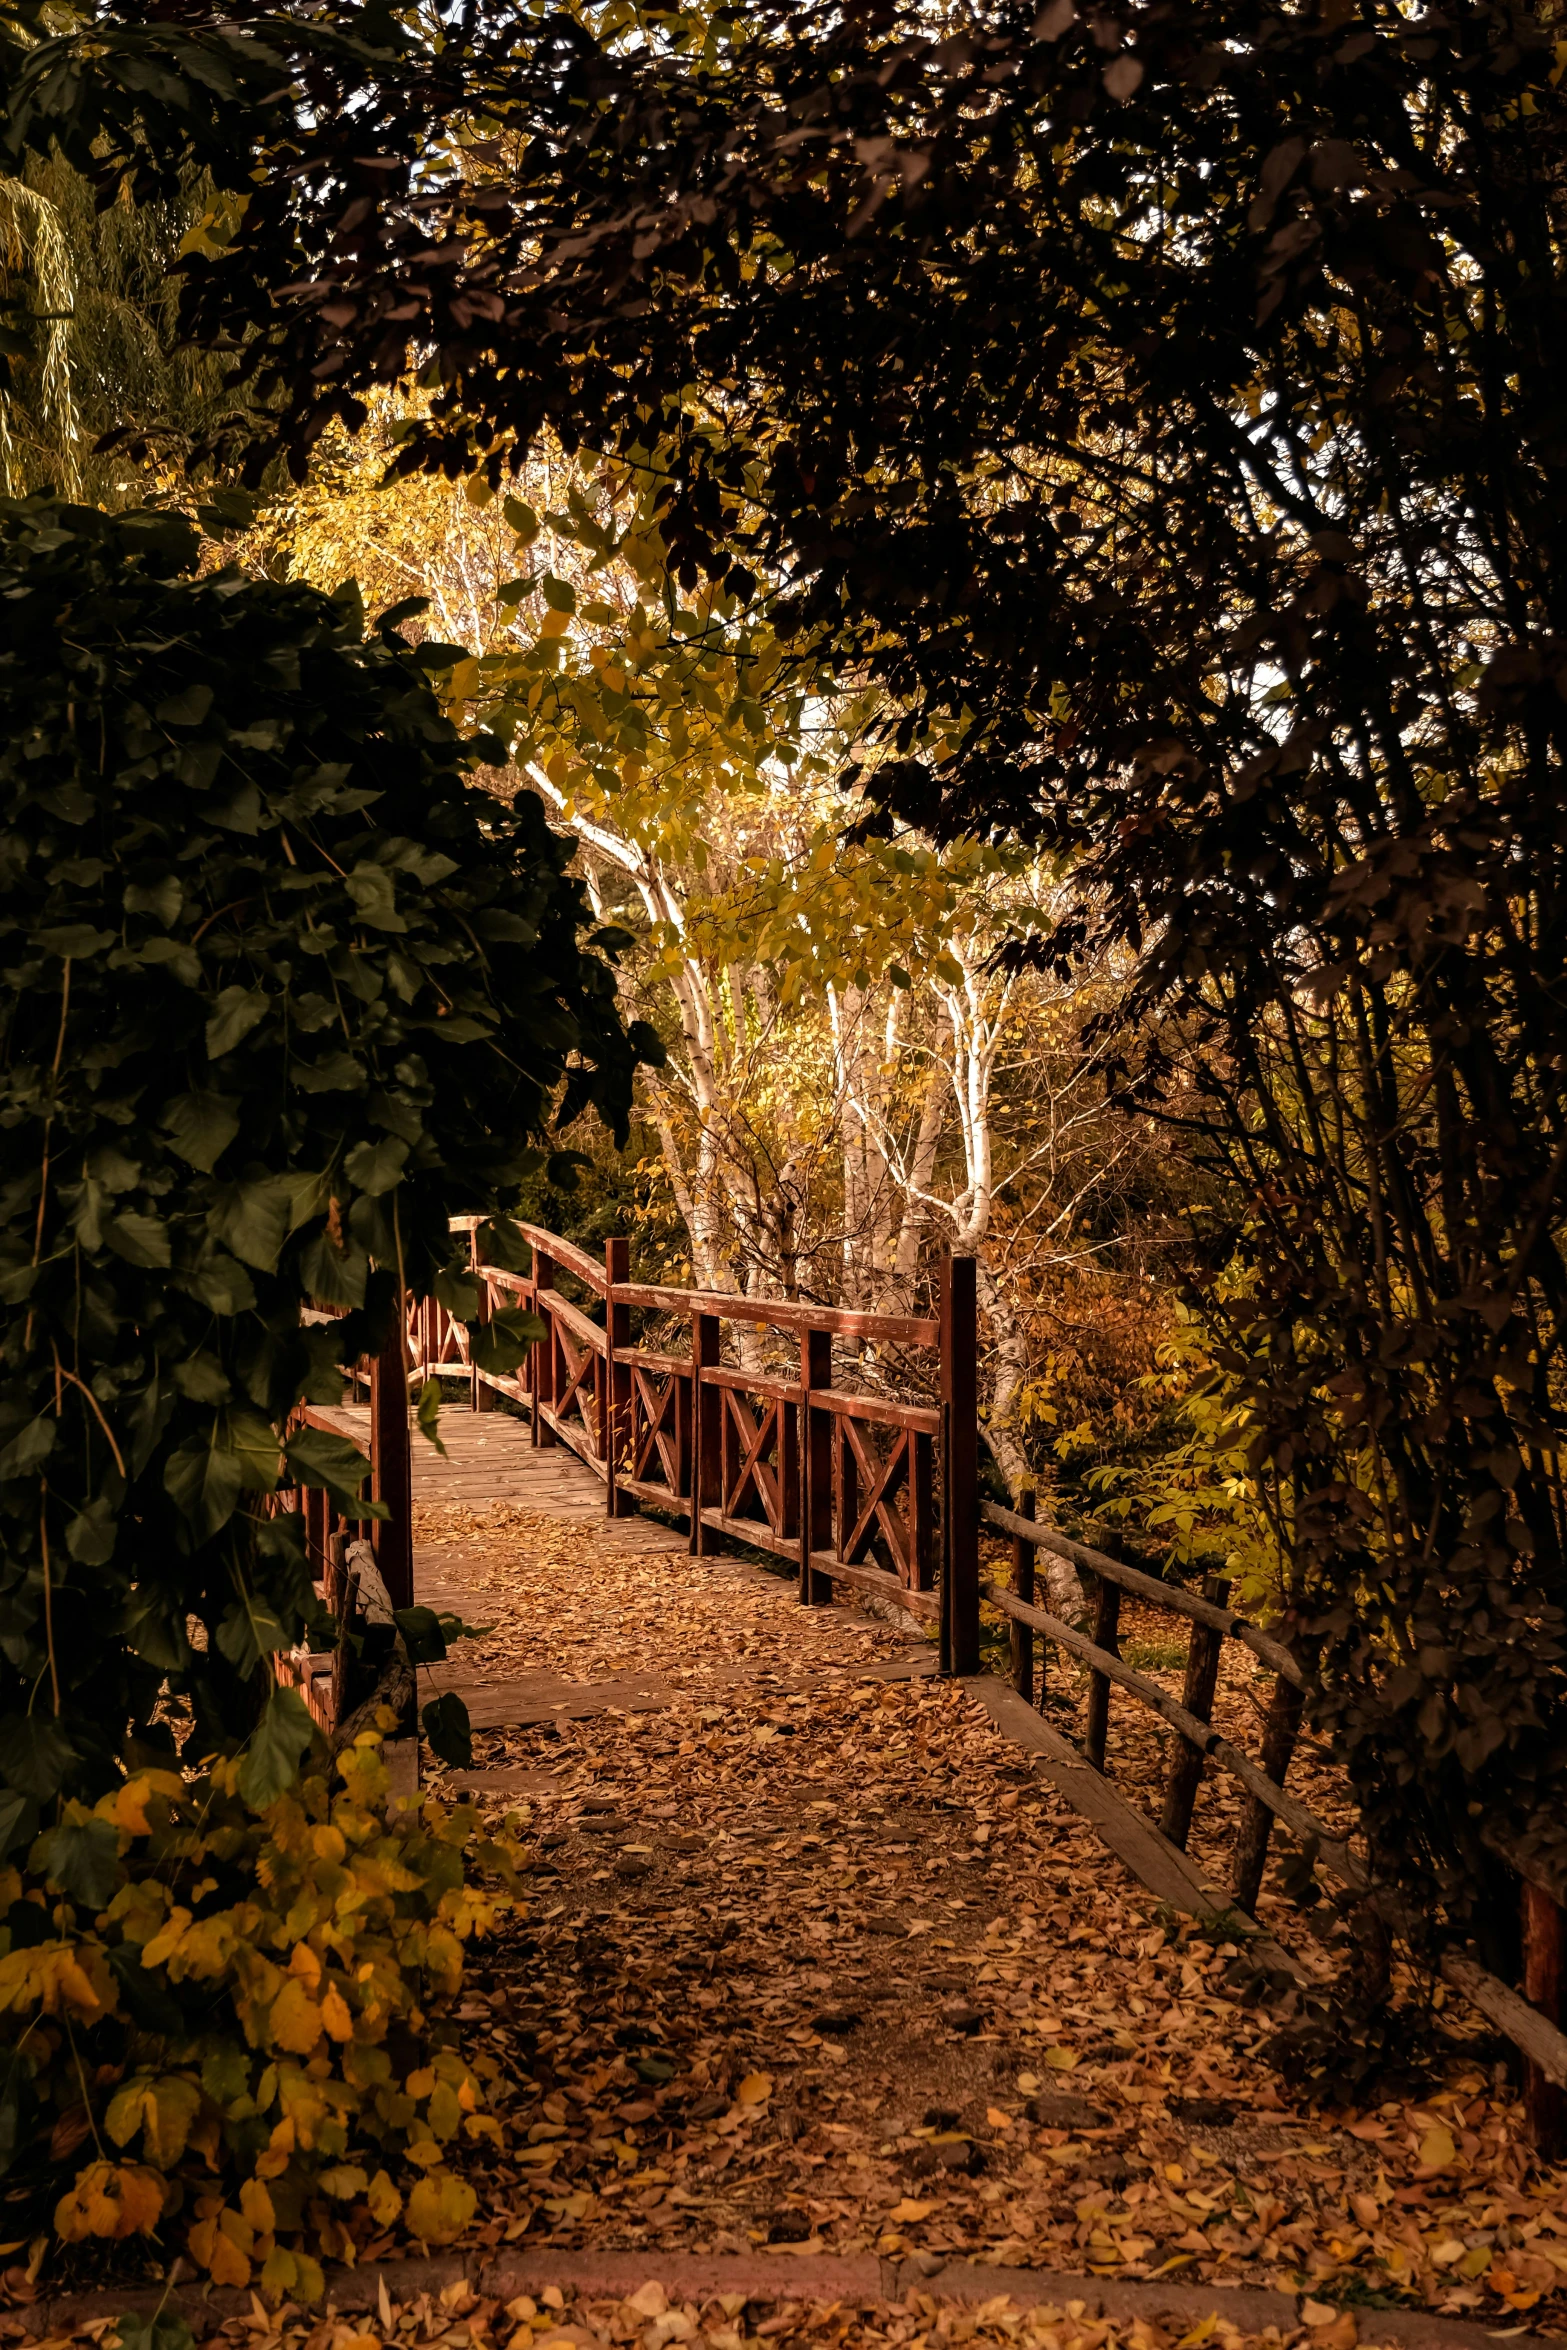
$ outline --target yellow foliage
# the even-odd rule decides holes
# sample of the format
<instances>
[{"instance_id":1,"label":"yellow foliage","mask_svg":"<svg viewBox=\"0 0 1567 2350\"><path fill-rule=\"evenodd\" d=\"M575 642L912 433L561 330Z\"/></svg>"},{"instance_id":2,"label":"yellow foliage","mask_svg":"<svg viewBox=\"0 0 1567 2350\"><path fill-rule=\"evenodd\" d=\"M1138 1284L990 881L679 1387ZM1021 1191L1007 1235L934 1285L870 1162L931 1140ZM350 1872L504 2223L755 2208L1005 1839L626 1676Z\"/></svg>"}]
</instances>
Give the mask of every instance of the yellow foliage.
<instances>
[{"instance_id":1,"label":"yellow foliage","mask_svg":"<svg viewBox=\"0 0 1567 2350\"><path fill-rule=\"evenodd\" d=\"M203 1780L152 1770L129 1779L96 1809L118 1832L122 1881L107 1903L84 1914L55 1886L16 1868L0 1871L0 1918L28 1903L56 1929L52 1939L14 1948L15 1929L0 1923L0 2059L15 2053L41 2120L10 2175L52 2195L57 2232L68 2241L159 2232L217 2283L319 2298L322 2257L352 2258L357 2242L405 2218L396 2168L430 2173L411 2188L405 2225L423 2243L450 2243L474 2215L474 2193L440 2168L451 2140L501 2128L483 2109L483 2084L447 2040L443 2011L461 1984L464 1940L491 1927L516 1885L516 1848L484 1836L475 1808L399 1807L389 1814L378 1733L338 1759L335 1791L319 1762L292 1792L258 1816L242 1802L231 1762L215 1762ZM89 2086L92 2161L48 2152L55 2121ZM393 2028L417 2053L394 2067L386 2042Z\"/></svg>"},{"instance_id":2,"label":"yellow foliage","mask_svg":"<svg viewBox=\"0 0 1567 2350\"><path fill-rule=\"evenodd\" d=\"M85 2168L55 2209L56 2232L68 2243L92 2237L124 2238L134 2233L151 2233L162 2213L165 2197L164 2182L155 2171L133 2164L118 2165L98 2160Z\"/></svg>"},{"instance_id":3,"label":"yellow foliage","mask_svg":"<svg viewBox=\"0 0 1567 2350\"><path fill-rule=\"evenodd\" d=\"M470 2221L476 2207L476 2196L472 2187L448 2173L435 2172L420 2180L409 2195L407 2216L410 2231L423 2242L441 2244L451 2242Z\"/></svg>"}]
</instances>

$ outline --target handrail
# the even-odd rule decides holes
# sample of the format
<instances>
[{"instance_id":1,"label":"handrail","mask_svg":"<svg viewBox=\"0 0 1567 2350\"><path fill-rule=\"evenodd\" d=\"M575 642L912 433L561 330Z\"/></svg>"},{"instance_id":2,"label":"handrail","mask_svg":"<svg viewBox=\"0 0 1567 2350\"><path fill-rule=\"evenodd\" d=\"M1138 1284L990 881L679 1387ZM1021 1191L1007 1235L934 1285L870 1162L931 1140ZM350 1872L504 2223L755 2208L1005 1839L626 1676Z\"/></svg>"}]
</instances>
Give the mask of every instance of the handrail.
<instances>
[{"instance_id":1,"label":"handrail","mask_svg":"<svg viewBox=\"0 0 1567 2350\"><path fill-rule=\"evenodd\" d=\"M602 1353L608 1345L605 1329L558 1293L546 1290L538 1293L536 1303L541 1312L562 1323L591 1350Z\"/></svg>"},{"instance_id":2,"label":"handrail","mask_svg":"<svg viewBox=\"0 0 1567 2350\"><path fill-rule=\"evenodd\" d=\"M1047 1550L1155 1605L1162 1606L1238 1640L1273 1671L1299 1689L1306 1686L1301 1667L1289 1649L1233 1611L1159 1580L1076 1541L1043 1522L1035 1521L986 1501L980 1508L981 1519L1016 1538Z\"/></svg>"},{"instance_id":3,"label":"handrail","mask_svg":"<svg viewBox=\"0 0 1567 2350\"><path fill-rule=\"evenodd\" d=\"M982 1579L981 1596L1013 1618L1049 1635L1064 1649L1120 1685L1164 1719L1208 1759L1237 1779L1300 1835L1317 1838L1326 1865L1355 1890L1366 1891L1370 1881L1358 1859L1296 1798L1290 1795L1210 1724L1202 1721L1144 1675L1049 1612L1023 1602L1004 1588Z\"/></svg>"},{"instance_id":4,"label":"handrail","mask_svg":"<svg viewBox=\"0 0 1567 2350\"><path fill-rule=\"evenodd\" d=\"M596 1261L574 1244L542 1228L520 1222L517 1228L530 1247L573 1275L601 1296L605 1294L607 1278L603 1260Z\"/></svg>"},{"instance_id":5,"label":"handrail","mask_svg":"<svg viewBox=\"0 0 1567 2350\"><path fill-rule=\"evenodd\" d=\"M616 1302L648 1310L684 1316L700 1315L799 1332L824 1331L833 1335L933 1348L939 1340L939 1323L916 1317L879 1315L783 1300L746 1297L736 1294L626 1282L613 1285Z\"/></svg>"}]
</instances>

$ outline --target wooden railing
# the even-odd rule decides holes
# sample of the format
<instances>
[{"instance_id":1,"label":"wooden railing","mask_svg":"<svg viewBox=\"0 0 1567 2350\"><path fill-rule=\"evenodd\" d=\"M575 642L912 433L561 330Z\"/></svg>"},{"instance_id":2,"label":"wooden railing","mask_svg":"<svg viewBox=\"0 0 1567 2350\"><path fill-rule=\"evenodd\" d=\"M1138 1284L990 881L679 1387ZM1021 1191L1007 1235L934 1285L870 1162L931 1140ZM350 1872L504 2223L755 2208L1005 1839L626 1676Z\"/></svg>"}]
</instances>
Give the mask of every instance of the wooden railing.
<instances>
[{"instance_id":1,"label":"wooden railing","mask_svg":"<svg viewBox=\"0 0 1567 2350\"><path fill-rule=\"evenodd\" d=\"M482 1411L500 1394L528 1411L536 1445L569 1447L603 1482L608 1516L647 1506L686 1518L695 1556L741 1541L793 1563L802 1602L829 1602L835 1583L874 1594L939 1627L942 1672L973 1675L980 1666L982 1600L1009 1624L1013 1685L1043 1717L1046 1641L1087 1669L1087 1706L1080 1747L1039 1728L1078 1764L1105 1775L1112 1686L1174 1729L1158 1827L1169 1845L1185 1850L1204 1771L1216 1768L1242 1784L1249 1798L1234 1852L1228 1900L1239 1917L1255 1910L1275 1818L1314 1848L1322 1867L1358 1894L1374 1890L1360 1857L1284 1786L1301 1720L1310 1659L1224 1605L1214 1583L1200 1596L1147 1575L1018 1510L978 1501L974 1261L941 1260L937 1317L883 1316L631 1282L624 1238L607 1240L601 1259L539 1226L520 1226L532 1258L525 1274L483 1262L471 1217L465 1220L484 1321L501 1305L523 1304L545 1325L515 1377L482 1372L472 1360L468 1330L432 1300L411 1302L403 1335L355 1376L369 1378L371 1493L391 1510L372 1530L377 1565L396 1607L412 1603L408 1384L459 1375ZM1444 1977L1521 2049L1531 2119L1541 2143L1561 2142L1567 2072L1567 1937L1557 1888L1520 1863L1525 1920L1522 1994L1456 1950L1442 1960ZM1192 1625L1179 1701L1120 1656L1119 1615L1124 1595L1184 1618ZM1224 1642L1240 1644L1275 1676L1256 1761L1212 1724ZM839 1384L834 1348L866 1343L934 1358L939 1405L899 1401ZM1035 1552L1043 1547L1070 1562L1091 1587L1092 1635L1036 1604ZM303 1495L312 1569L329 1580L343 1546L325 1494ZM768 1336L789 1367L723 1359L725 1327ZM978 1544L981 1523L1011 1540L1010 1584L981 1577ZM658 1348L632 1336L636 1314L657 1316L666 1336ZM304 1420L338 1428L332 1413L304 1406ZM323 1702L321 1659L311 1660L315 1706Z\"/></svg>"},{"instance_id":2,"label":"wooden railing","mask_svg":"<svg viewBox=\"0 0 1567 2350\"><path fill-rule=\"evenodd\" d=\"M739 1540L792 1562L806 1603L827 1602L836 1583L879 1594L941 1627L944 1652L958 1671L978 1666L976 1331L972 1259L942 1260L937 1318L878 1315L630 1281L625 1238L608 1239L601 1260L541 1227L521 1225L532 1259L526 1274L483 1262L473 1232L473 1265L486 1317L500 1304L525 1305L546 1327L515 1377L475 1370L461 1326L425 1305L409 1335L420 1372L468 1375L479 1409L497 1392L528 1407L537 1444L567 1446L603 1480L609 1516L648 1506L686 1518L695 1556ZM892 1400L837 1384L833 1348L853 1342L934 1357L940 1406ZM787 1369L723 1360L726 1326L754 1335L791 1356ZM632 1337L636 1313L683 1332L657 1348ZM587 1293L581 1304L562 1291L563 1278Z\"/></svg>"},{"instance_id":3,"label":"wooden railing","mask_svg":"<svg viewBox=\"0 0 1567 2350\"><path fill-rule=\"evenodd\" d=\"M984 1502L979 1516L1012 1541L1010 1588L981 1578L980 1594L1009 1620L1012 1633L1012 1676L1018 1692L1043 1710L1046 1689L1035 1689L1034 1635L1041 1635L1088 1668L1088 1706L1081 1757L1097 1774L1105 1773L1110 1688L1116 1685L1175 1730L1158 1826L1169 1842L1185 1850L1202 1775L1211 1766L1241 1783L1249 1797L1234 1855L1230 1895L1235 1911L1249 1918L1260 1893L1273 1820L1280 1819L1332 1877L1360 1897L1377 1890L1356 1851L1283 1786L1302 1717L1307 1673L1294 1650L1219 1603L1213 1585L1203 1597L1157 1580L1020 1512ZM1562 2147L1567 2066L1563 1982L1567 1935L1559 1889L1521 1869L1523 1995L1463 1953L1449 1949L1440 1963L1444 1978L1513 2042L1523 2055L1526 2104L1535 2141L1548 2152ZM1123 1594L1187 1619L1192 1625L1180 1701L1124 1661L1119 1650L1119 1612ZM1243 1646L1276 1676L1263 1730L1260 1765L1219 1732L1211 1722L1225 1640ZM1041 1547L1069 1561L1094 1589L1093 1637L1034 1603L1035 1551ZM1413 1925L1384 1892L1379 1904L1385 1922Z\"/></svg>"}]
</instances>

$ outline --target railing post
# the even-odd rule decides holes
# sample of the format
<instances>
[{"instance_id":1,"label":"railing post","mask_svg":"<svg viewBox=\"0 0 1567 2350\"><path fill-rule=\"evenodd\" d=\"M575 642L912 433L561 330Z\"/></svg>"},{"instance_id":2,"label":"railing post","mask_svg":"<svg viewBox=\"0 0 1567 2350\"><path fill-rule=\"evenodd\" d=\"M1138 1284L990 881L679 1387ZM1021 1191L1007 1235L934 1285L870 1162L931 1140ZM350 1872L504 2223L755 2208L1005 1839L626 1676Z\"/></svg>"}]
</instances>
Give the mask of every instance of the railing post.
<instances>
[{"instance_id":1,"label":"railing post","mask_svg":"<svg viewBox=\"0 0 1567 2350\"><path fill-rule=\"evenodd\" d=\"M1010 1625L1013 1680L1016 1689L1031 1706L1034 1702L1034 1652L1032 1628L1013 1618ZM1022 1537L1014 1537L1012 1544L1012 1590L1019 1600L1032 1605L1035 1599L1035 1554L1033 1544ZM1016 1514L1031 1520L1035 1518L1036 1502L1034 1491L1030 1488L1018 1493L1011 1505ZM1041 1663L1046 1654L1041 1647Z\"/></svg>"},{"instance_id":2,"label":"railing post","mask_svg":"<svg viewBox=\"0 0 1567 2350\"><path fill-rule=\"evenodd\" d=\"M1085 1728L1084 1753L1091 1767L1102 1773L1105 1767L1111 1685L1108 1675L1091 1670ZM1094 1627L1092 1637L1095 1646L1119 1657L1119 1618L1122 1594L1120 1585L1099 1575Z\"/></svg>"},{"instance_id":3,"label":"railing post","mask_svg":"<svg viewBox=\"0 0 1567 2350\"><path fill-rule=\"evenodd\" d=\"M1172 1752L1160 1823L1162 1833L1184 1851L1187 1845L1193 1812L1204 1769L1203 1751L1178 1736ZM1206 1724L1211 1720L1224 1636L1213 1628L1194 1623L1191 1629L1181 1702L1187 1711ZM1203 1596L1218 1601L1223 1591L1222 1578L1209 1577Z\"/></svg>"},{"instance_id":4,"label":"railing post","mask_svg":"<svg viewBox=\"0 0 1567 2350\"><path fill-rule=\"evenodd\" d=\"M814 1403L813 1393L832 1384L832 1342L829 1330L809 1330L801 1336L800 1526L801 1546L799 1597L805 1605L832 1604L833 1579L811 1566L812 1554L832 1550L832 1415Z\"/></svg>"},{"instance_id":5,"label":"railing post","mask_svg":"<svg viewBox=\"0 0 1567 2350\"><path fill-rule=\"evenodd\" d=\"M413 1574L411 1520L411 1466L406 1349L403 1320L400 1312L392 1334L372 1364L370 1406L371 1498L388 1506L390 1517L372 1522L372 1542L376 1563L394 1609L413 1605Z\"/></svg>"},{"instance_id":6,"label":"railing post","mask_svg":"<svg viewBox=\"0 0 1567 2350\"><path fill-rule=\"evenodd\" d=\"M690 1514L690 1550L696 1556L711 1555L720 1545L720 1536L703 1524L702 1511L721 1499L721 1391L703 1381L702 1370L718 1365L720 1354L720 1322L714 1315L696 1313L692 1320L692 1452Z\"/></svg>"},{"instance_id":7,"label":"railing post","mask_svg":"<svg viewBox=\"0 0 1567 2350\"><path fill-rule=\"evenodd\" d=\"M940 1357L943 1428L943 1569L941 1607L943 1673L954 1676L977 1672L979 1664L977 1441L977 1342L975 1260L946 1252L941 1259L939 1302Z\"/></svg>"},{"instance_id":8,"label":"railing post","mask_svg":"<svg viewBox=\"0 0 1567 2350\"><path fill-rule=\"evenodd\" d=\"M555 1268L552 1259L535 1247L533 1251L533 1279L535 1308L545 1327L544 1336L533 1346L532 1417L533 1443L541 1449L558 1445L557 1435L544 1416L542 1406L553 1408L555 1400L556 1339L554 1325L543 1302L543 1293L555 1287Z\"/></svg>"},{"instance_id":9,"label":"railing post","mask_svg":"<svg viewBox=\"0 0 1567 2350\"><path fill-rule=\"evenodd\" d=\"M490 1320L493 1304L492 1293L482 1271L477 1224L469 1232L470 1268L477 1284L478 1298L477 1321L482 1325ZM471 1370L472 1408L476 1413L493 1408L493 1392L482 1378L475 1361Z\"/></svg>"},{"instance_id":10,"label":"railing post","mask_svg":"<svg viewBox=\"0 0 1567 2350\"><path fill-rule=\"evenodd\" d=\"M1236 1847L1233 1898L1235 1907L1244 1914L1252 1914L1260 1894L1273 1822L1273 1812L1253 1796L1247 1802ZM1304 1709L1304 1692L1281 1676L1276 1681L1265 1726L1260 1755L1260 1767L1276 1785L1283 1786L1298 1734Z\"/></svg>"},{"instance_id":11,"label":"railing post","mask_svg":"<svg viewBox=\"0 0 1567 2350\"><path fill-rule=\"evenodd\" d=\"M1567 1921L1562 1908L1543 1887L1524 1879L1522 1886L1523 1995L1553 2024L1561 2025L1567 1984ZM1528 2133L1537 2151L1547 2160L1558 2159L1567 2135L1567 2093L1549 2079L1537 2063L1526 2057L1524 2065L1525 2109Z\"/></svg>"},{"instance_id":12,"label":"railing post","mask_svg":"<svg viewBox=\"0 0 1567 2350\"><path fill-rule=\"evenodd\" d=\"M616 1479L628 1444L631 1416L631 1368L616 1360L617 1351L631 1346L630 1307L617 1299L616 1290L629 1279L629 1242L623 1235L605 1239L605 1404L601 1428L601 1441L606 1473L606 1509L608 1517L635 1514L635 1497L620 1495Z\"/></svg>"}]
</instances>

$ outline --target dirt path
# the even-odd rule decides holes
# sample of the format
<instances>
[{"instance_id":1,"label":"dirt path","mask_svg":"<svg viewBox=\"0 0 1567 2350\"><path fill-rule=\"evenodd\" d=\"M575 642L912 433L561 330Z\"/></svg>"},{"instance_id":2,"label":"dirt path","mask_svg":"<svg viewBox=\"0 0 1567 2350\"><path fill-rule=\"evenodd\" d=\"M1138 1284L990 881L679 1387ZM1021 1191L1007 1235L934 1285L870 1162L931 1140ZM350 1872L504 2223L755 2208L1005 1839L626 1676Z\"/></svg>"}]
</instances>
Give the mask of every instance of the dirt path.
<instances>
[{"instance_id":1,"label":"dirt path","mask_svg":"<svg viewBox=\"0 0 1567 2350\"><path fill-rule=\"evenodd\" d=\"M1260 2052L1273 2024L1240 1986L1240 1953L1156 1908L963 1690L930 1679L928 1643L846 1608L801 1610L789 1581L754 1567L689 1560L678 1537L605 1526L585 1509L445 1507L428 1498L419 1523L420 1583L491 1629L450 1671L495 1723L476 1736L479 1801L522 1816L535 1854L530 1914L473 1955L464 2021L494 2065L508 2147L477 2158L478 2243L540 2249L664 2253L856 2254L993 2261L1048 2273L1277 2286L1363 2309L1421 2308L1549 2329L1567 2273L1564 2175L1535 2169L1488 2048L1460 2051L1423 2100L1326 2117L1296 2108ZM1225 1814L1200 1820L1198 1845L1222 1846ZM1137 1747L1122 1766L1135 1793Z\"/></svg>"}]
</instances>

